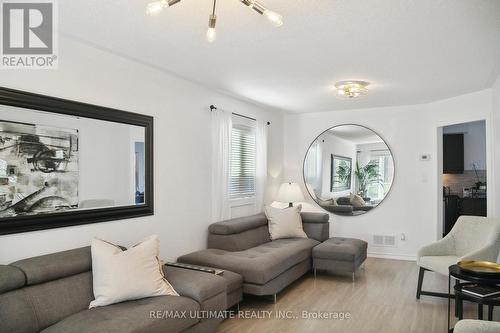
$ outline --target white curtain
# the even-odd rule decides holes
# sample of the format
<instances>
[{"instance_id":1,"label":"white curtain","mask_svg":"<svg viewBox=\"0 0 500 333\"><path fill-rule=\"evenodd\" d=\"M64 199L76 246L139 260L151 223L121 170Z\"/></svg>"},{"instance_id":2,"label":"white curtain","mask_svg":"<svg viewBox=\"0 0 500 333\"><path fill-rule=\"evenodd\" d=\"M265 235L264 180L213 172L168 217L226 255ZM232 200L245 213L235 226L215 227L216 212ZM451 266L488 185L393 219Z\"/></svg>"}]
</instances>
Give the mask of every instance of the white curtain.
<instances>
[{"instance_id":1,"label":"white curtain","mask_svg":"<svg viewBox=\"0 0 500 333\"><path fill-rule=\"evenodd\" d=\"M266 190L267 176L267 162L268 132L268 126L266 121L257 120L256 125L256 162L255 195L255 213L259 213L263 211L265 190Z\"/></svg>"},{"instance_id":2,"label":"white curtain","mask_svg":"<svg viewBox=\"0 0 500 333\"><path fill-rule=\"evenodd\" d=\"M232 113L222 110L216 109L211 112L212 138L212 223L231 218L231 210L229 196L230 168L231 145L232 125Z\"/></svg>"}]
</instances>

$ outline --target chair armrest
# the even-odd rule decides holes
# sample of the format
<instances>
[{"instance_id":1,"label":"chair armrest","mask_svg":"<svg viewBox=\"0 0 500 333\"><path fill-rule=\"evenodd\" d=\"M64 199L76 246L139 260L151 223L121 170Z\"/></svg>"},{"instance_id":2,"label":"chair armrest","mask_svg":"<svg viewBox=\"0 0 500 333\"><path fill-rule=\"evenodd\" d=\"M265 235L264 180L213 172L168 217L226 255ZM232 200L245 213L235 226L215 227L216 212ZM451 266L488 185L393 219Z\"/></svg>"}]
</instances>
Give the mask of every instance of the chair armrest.
<instances>
[{"instance_id":1,"label":"chair armrest","mask_svg":"<svg viewBox=\"0 0 500 333\"><path fill-rule=\"evenodd\" d=\"M486 245L486 246L482 248L467 254L461 257L462 260L478 260L485 261L496 262L498 258L499 252L498 244L495 242L491 242Z\"/></svg>"},{"instance_id":2,"label":"chair armrest","mask_svg":"<svg viewBox=\"0 0 500 333\"><path fill-rule=\"evenodd\" d=\"M448 235L442 239L437 241L433 243L420 248L417 254L417 260L424 256L438 256L455 255L456 250L455 247L455 243L454 238Z\"/></svg>"},{"instance_id":3,"label":"chair armrest","mask_svg":"<svg viewBox=\"0 0 500 333\"><path fill-rule=\"evenodd\" d=\"M493 322L478 320L472 320L468 319L466 320L461 320L455 325L454 332L457 333L495 333L500 332L500 322Z\"/></svg>"}]
</instances>

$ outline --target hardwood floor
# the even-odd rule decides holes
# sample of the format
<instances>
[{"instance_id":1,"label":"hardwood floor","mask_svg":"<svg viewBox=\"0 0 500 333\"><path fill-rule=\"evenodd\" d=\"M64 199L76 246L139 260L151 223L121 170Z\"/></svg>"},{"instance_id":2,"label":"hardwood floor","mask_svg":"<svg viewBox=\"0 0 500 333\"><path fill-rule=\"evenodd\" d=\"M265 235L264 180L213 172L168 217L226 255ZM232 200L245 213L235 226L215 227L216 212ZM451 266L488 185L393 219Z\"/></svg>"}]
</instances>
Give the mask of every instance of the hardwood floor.
<instances>
[{"instance_id":1,"label":"hardwood floor","mask_svg":"<svg viewBox=\"0 0 500 333\"><path fill-rule=\"evenodd\" d=\"M365 269L357 272L356 280L353 284L350 275L326 275L318 273L316 281L312 274L307 274L279 294L277 304L273 304L270 299L264 299L245 295L245 299L240 305L240 313L247 311L247 315L259 316L262 318L229 318L222 323L217 332L221 333L232 332L284 332L288 333L299 332L370 332L379 333L420 332L425 333L446 332L447 320L447 299L424 296L419 300L415 298L418 269L415 262L369 258L365 264ZM426 273L423 290L447 292L447 278L434 273ZM332 316L334 312L350 313L350 319L301 319L302 311L323 313ZM477 307L466 303L464 307L464 318L476 318ZM288 315L289 319L278 319L276 315Z\"/></svg>"}]
</instances>

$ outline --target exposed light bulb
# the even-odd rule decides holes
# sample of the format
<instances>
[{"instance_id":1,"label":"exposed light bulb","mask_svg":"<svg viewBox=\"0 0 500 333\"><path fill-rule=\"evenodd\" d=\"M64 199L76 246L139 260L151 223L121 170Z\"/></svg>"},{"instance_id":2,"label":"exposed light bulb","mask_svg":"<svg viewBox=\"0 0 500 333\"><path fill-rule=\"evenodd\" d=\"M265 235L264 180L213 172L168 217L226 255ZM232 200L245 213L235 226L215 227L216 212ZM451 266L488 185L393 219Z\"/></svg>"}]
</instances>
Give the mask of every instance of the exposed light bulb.
<instances>
[{"instance_id":1,"label":"exposed light bulb","mask_svg":"<svg viewBox=\"0 0 500 333\"><path fill-rule=\"evenodd\" d=\"M263 14L275 27L279 27L283 25L283 16L277 13L270 10L265 10Z\"/></svg>"},{"instance_id":2,"label":"exposed light bulb","mask_svg":"<svg viewBox=\"0 0 500 333\"><path fill-rule=\"evenodd\" d=\"M160 1L155 1L148 4L146 8L146 13L149 15L155 15L160 13L167 5L167 1L165 0L158 0Z\"/></svg>"},{"instance_id":3,"label":"exposed light bulb","mask_svg":"<svg viewBox=\"0 0 500 333\"><path fill-rule=\"evenodd\" d=\"M209 27L206 34L206 38L209 43L211 43L215 42L216 38L216 31L215 26L216 28L216 22L217 18L216 15L210 15L209 20Z\"/></svg>"},{"instance_id":4,"label":"exposed light bulb","mask_svg":"<svg viewBox=\"0 0 500 333\"><path fill-rule=\"evenodd\" d=\"M214 28L210 28L207 30L206 37L207 41L211 43L215 42L216 38L216 29Z\"/></svg>"}]
</instances>

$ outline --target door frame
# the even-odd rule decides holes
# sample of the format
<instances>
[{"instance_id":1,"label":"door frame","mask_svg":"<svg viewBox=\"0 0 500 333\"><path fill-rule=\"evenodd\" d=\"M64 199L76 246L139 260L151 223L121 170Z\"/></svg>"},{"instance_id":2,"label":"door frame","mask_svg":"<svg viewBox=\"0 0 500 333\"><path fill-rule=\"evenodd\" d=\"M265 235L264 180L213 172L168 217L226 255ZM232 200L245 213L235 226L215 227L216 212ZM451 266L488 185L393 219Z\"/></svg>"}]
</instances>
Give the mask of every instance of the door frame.
<instances>
[{"instance_id":1,"label":"door frame","mask_svg":"<svg viewBox=\"0 0 500 333\"><path fill-rule=\"evenodd\" d=\"M443 155L443 127L479 121L485 121L486 149L486 163L487 201L487 217L491 217L495 216L495 209L494 205L495 199L495 195L494 152L493 137L494 139L493 126L493 121L489 115L476 118L464 119L451 122L440 122L436 128L436 154L435 171L437 175L437 213L436 238L441 240L443 232L444 207L443 202Z\"/></svg>"}]
</instances>

